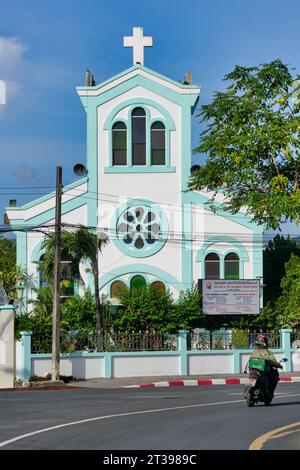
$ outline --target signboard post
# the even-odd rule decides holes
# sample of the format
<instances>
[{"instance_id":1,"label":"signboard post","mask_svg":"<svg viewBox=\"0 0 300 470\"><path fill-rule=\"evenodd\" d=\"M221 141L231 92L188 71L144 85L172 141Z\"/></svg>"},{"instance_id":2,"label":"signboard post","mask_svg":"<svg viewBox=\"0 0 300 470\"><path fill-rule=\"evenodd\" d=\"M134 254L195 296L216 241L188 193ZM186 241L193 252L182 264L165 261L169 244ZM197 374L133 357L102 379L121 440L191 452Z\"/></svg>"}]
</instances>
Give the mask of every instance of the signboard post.
<instances>
[{"instance_id":1,"label":"signboard post","mask_svg":"<svg viewBox=\"0 0 300 470\"><path fill-rule=\"evenodd\" d=\"M210 315L258 315L260 312L260 279L234 280L212 280L204 279L199 281L202 285L199 290L202 291L202 305L203 313Z\"/></svg>"}]
</instances>

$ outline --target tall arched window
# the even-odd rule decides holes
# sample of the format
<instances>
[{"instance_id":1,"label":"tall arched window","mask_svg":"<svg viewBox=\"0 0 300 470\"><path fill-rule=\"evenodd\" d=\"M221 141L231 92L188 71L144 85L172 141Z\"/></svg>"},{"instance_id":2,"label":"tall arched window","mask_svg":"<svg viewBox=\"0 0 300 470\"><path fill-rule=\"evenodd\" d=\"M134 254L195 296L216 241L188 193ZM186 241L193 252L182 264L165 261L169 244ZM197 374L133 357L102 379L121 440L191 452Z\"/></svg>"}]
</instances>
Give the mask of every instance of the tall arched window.
<instances>
[{"instance_id":1,"label":"tall arched window","mask_svg":"<svg viewBox=\"0 0 300 470\"><path fill-rule=\"evenodd\" d=\"M151 129L151 165L165 165L165 126L161 121L157 121L152 124Z\"/></svg>"},{"instance_id":2,"label":"tall arched window","mask_svg":"<svg viewBox=\"0 0 300 470\"><path fill-rule=\"evenodd\" d=\"M127 165L127 129L125 123L118 121L113 126L112 138L113 160L113 165Z\"/></svg>"},{"instance_id":3,"label":"tall arched window","mask_svg":"<svg viewBox=\"0 0 300 470\"><path fill-rule=\"evenodd\" d=\"M146 165L146 115L144 109L140 107L136 107L132 112L132 165Z\"/></svg>"},{"instance_id":4,"label":"tall arched window","mask_svg":"<svg viewBox=\"0 0 300 470\"><path fill-rule=\"evenodd\" d=\"M42 254L39 260L39 287L48 287L49 285L48 281L45 278L44 261L45 256L43 255Z\"/></svg>"},{"instance_id":5,"label":"tall arched window","mask_svg":"<svg viewBox=\"0 0 300 470\"><path fill-rule=\"evenodd\" d=\"M211 253L206 256L205 261L205 278L208 279L220 279L220 261L219 256L215 253Z\"/></svg>"},{"instance_id":6,"label":"tall arched window","mask_svg":"<svg viewBox=\"0 0 300 470\"><path fill-rule=\"evenodd\" d=\"M162 294L165 294L166 292L166 288L164 283L160 281L155 281L151 283L151 286L156 289L160 290Z\"/></svg>"},{"instance_id":7,"label":"tall arched window","mask_svg":"<svg viewBox=\"0 0 300 470\"><path fill-rule=\"evenodd\" d=\"M146 285L146 281L144 277L140 275L137 275L133 277L130 282L130 288L141 289L145 287Z\"/></svg>"},{"instance_id":8,"label":"tall arched window","mask_svg":"<svg viewBox=\"0 0 300 470\"><path fill-rule=\"evenodd\" d=\"M232 279L239 279L239 256L234 253L230 253L225 256L224 277L229 280Z\"/></svg>"},{"instance_id":9,"label":"tall arched window","mask_svg":"<svg viewBox=\"0 0 300 470\"><path fill-rule=\"evenodd\" d=\"M122 291L126 288L126 284L124 282L120 281L115 281L111 284L110 291L110 297L116 299L120 299Z\"/></svg>"}]
</instances>

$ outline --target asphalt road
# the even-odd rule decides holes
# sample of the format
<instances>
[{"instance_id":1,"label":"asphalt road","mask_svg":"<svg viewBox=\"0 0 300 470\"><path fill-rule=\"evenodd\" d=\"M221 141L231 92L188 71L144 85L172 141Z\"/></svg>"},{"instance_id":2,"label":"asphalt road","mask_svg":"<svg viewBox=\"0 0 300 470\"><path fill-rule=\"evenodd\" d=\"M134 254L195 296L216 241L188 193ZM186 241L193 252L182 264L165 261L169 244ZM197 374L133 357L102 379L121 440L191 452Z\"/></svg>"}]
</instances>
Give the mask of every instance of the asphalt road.
<instances>
[{"instance_id":1,"label":"asphalt road","mask_svg":"<svg viewBox=\"0 0 300 470\"><path fill-rule=\"evenodd\" d=\"M242 397L243 386L236 385L232 386L184 387L145 389L88 389L80 390L0 392L0 450L29 449L62 449L97 450L101 449L122 450L180 450L246 450L254 443L255 449L300 449L300 384L282 384L277 387L277 396L271 407L260 405L248 409ZM285 428L273 435L273 431L281 427Z\"/></svg>"}]
</instances>

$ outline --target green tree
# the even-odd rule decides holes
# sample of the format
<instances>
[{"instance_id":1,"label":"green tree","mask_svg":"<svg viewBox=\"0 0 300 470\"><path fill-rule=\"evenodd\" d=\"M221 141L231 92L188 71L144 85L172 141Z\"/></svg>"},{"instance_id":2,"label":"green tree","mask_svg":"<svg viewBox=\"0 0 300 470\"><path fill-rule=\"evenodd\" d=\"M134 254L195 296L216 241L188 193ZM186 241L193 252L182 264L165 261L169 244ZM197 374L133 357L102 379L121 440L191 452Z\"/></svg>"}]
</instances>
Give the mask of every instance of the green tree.
<instances>
[{"instance_id":1,"label":"green tree","mask_svg":"<svg viewBox=\"0 0 300 470\"><path fill-rule=\"evenodd\" d=\"M212 103L203 106L199 116L202 123L208 125L200 137L200 144L194 151L207 154L207 159L204 165L192 175L189 184L189 189L202 190L206 189L214 192L211 208L217 192L225 195L225 208L232 213L237 213L242 207L246 207L253 220L268 227L277 228L283 220L299 220L300 208L299 172L300 156L300 102L298 98L300 83L288 68L279 60L275 60L270 63L252 67L236 66L232 72L225 76L224 80L231 82L224 92L216 92Z\"/></svg>"},{"instance_id":2,"label":"green tree","mask_svg":"<svg viewBox=\"0 0 300 470\"><path fill-rule=\"evenodd\" d=\"M289 260L292 253L300 257L300 247L297 242L289 237L285 238L277 234L274 239L269 241L263 253L263 269L264 291L264 306L269 302L274 303L281 294L283 289L280 286L281 281L285 274L285 265Z\"/></svg>"},{"instance_id":3,"label":"green tree","mask_svg":"<svg viewBox=\"0 0 300 470\"><path fill-rule=\"evenodd\" d=\"M170 316L173 306L173 300L169 292L165 293L158 288L150 285L139 288L124 288L120 295L120 300L122 307L118 309L118 311L114 325L115 330L123 331L142 332L154 330L161 332L166 331L167 318Z\"/></svg>"},{"instance_id":4,"label":"green tree","mask_svg":"<svg viewBox=\"0 0 300 470\"><path fill-rule=\"evenodd\" d=\"M3 286L5 290L8 297L9 298L15 297L15 289L17 272L18 272L16 264L16 245L15 240L7 238L0 238L0 282Z\"/></svg>"},{"instance_id":5,"label":"green tree","mask_svg":"<svg viewBox=\"0 0 300 470\"><path fill-rule=\"evenodd\" d=\"M279 319L279 326L282 327L300 328L300 257L292 254L290 259L285 266L286 273L281 282L282 294L278 299L275 305L275 310Z\"/></svg>"},{"instance_id":6,"label":"green tree","mask_svg":"<svg viewBox=\"0 0 300 470\"><path fill-rule=\"evenodd\" d=\"M259 323L270 330L277 330L280 328L300 328L300 257L292 254L290 260L285 265L285 275L282 279L280 286L281 286L282 292L275 302L271 304L270 302L264 307L258 319Z\"/></svg>"},{"instance_id":7,"label":"green tree","mask_svg":"<svg viewBox=\"0 0 300 470\"><path fill-rule=\"evenodd\" d=\"M175 332L181 328L193 329L191 328L202 326L204 316L201 311L200 306L200 300L197 288L181 292L178 300L175 302L172 296L169 292L164 292L159 288L148 284L144 287L140 288L123 288L120 301L123 307L119 307L114 324L114 329L122 331L140 331Z\"/></svg>"},{"instance_id":8,"label":"green tree","mask_svg":"<svg viewBox=\"0 0 300 470\"><path fill-rule=\"evenodd\" d=\"M76 296L72 297L66 302L61 305L61 311L62 319L68 326L68 330L72 330L82 332L89 332L95 330L96 312L96 307L95 298L90 289L86 289L83 296Z\"/></svg>"},{"instance_id":9,"label":"green tree","mask_svg":"<svg viewBox=\"0 0 300 470\"><path fill-rule=\"evenodd\" d=\"M205 323L206 319L201 309L200 304L201 297L198 291L197 285L193 285L192 289L188 289L184 291L181 291L178 300L174 305L171 313L171 317L168 321L168 326L166 327L172 331L177 330L181 328L186 329L190 329L202 327Z\"/></svg>"},{"instance_id":10,"label":"green tree","mask_svg":"<svg viewBox=\"0 0 300 470\"><path fill-rule=\"evenodd\" d=\"M71 268L72 276L76 279L81 280L81 276L79 267L82 260L89 260L91 265L91 271L93 275L96 307L96 327L98 338L98 347L101 351L103 347L103 328L104 324L103 317L103 311L101 305L99 293L99 254L107 243L107 239L101 238L86 227L83 226L74 232L62 231L62 254L69 255L71 262ZM45 273L49 280L53 280L54 256L54 251L55 241L54 234L50 234L45 240L41 248L45 251L43 266Z\"/></svg>"}]
</instances>

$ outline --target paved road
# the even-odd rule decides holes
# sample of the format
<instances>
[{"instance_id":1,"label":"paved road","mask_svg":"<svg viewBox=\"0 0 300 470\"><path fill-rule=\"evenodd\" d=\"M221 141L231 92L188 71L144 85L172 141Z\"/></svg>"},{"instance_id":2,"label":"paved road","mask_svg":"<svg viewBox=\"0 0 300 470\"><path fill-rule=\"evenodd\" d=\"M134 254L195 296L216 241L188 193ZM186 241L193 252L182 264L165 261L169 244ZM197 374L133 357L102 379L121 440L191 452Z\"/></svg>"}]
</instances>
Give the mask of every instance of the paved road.
<instances>
[{"instance_id":1,"label":"paved road","mask_svg":"<svg viewBox=\"0 0 300 470\"><path fill-rule=\"evenodd\" d=\"M81 390L0 392L0 449L82 449L143 450L162 449L175 450L204 449L208 450L221 449L229 450L246 449L256 440L256 448L293 449L300 449L300 426L277 432L277 438L270 436L257 441L259 437L274 430L300 421L300 384L282 384L277 387L277 397L271 407L259 406L247 408L242 396L243 386L223 386L141 389L89 389Z\"/></svg>"}]
</instances>

